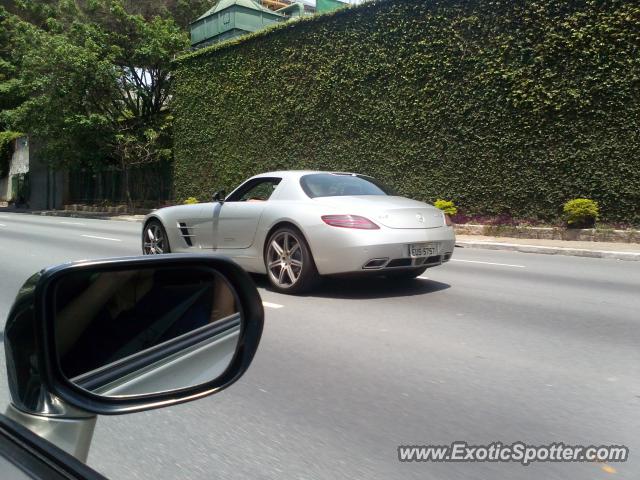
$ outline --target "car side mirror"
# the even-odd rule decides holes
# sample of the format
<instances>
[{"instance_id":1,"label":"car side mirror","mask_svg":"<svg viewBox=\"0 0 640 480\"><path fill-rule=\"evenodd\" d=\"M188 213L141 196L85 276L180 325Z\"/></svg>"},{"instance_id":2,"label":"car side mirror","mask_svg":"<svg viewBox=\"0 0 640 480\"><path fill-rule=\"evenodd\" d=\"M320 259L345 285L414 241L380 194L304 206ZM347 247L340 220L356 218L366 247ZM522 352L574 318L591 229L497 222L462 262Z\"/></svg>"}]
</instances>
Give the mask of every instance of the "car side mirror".
<instances>
[{"instance_id":1,"label":"car side mirror","mask_svg":"<svg viewBox=\"0 0 640 480\"><path fill-rule=\"evenodd\" d=\"M22 412L41 414L45 403L49 414L56 402L43 402L47 397L58 399L80 411L96 414L128 413L178 404L216 393L236 382L248 368L258 347L263 325L263 311L260 297L252 280L245 271L231 260L209 255L163 255L71 263L44 270L27 281L14 304L5 328L5 340L12 404Z\"/></svg>"},{"instance_id":2,"label":"car side mirror","mask_svg":"<svg viewBox=\"0 0 640 480\"><path fill-rule=\"evenodd\" d=\"M215 202L224 203L226 195L226 194L225 190L220 190L216 192L215 192L213 197L213 201Z\"/></svg>"}]
</instances>

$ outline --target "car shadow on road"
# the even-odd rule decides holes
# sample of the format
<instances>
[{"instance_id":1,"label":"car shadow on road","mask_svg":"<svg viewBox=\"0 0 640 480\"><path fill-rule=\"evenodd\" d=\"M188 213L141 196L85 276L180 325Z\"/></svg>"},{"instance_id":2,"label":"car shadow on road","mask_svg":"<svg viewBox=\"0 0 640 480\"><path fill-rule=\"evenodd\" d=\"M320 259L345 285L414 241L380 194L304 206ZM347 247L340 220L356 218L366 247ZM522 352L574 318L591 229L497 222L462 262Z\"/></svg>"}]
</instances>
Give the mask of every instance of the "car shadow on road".
<instances>
[{"instance_id":1,"label":"car shadow on road","mask_svg":"<svg viewBox=\"0 0 640 480\"><path fill-rule=\"evenodd\" d=\"M325 298L348 299L359 300L364 299L387 298L422 295L440 291L450 288L448 284L424 278L418 278L404 281L392 280L380 277L352 279L344 278L325 278L320 285L310 292L299 296ZM252 275L257 286L273 292L266 276L262 275Z\"/></svg>"}]
</instances>

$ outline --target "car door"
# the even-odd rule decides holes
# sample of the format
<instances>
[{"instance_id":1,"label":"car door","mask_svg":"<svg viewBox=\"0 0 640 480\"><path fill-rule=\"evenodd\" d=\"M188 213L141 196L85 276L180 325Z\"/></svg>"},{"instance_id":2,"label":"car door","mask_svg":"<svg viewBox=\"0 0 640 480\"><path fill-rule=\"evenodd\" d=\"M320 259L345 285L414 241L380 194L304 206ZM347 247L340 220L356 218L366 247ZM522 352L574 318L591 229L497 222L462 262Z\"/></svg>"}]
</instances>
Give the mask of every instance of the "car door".
<instances>
[{"instance_id":1,"label":"car door","mask_svg":"<svg viewBox=\"0 0 640 480\"><path fill-rule=\"evenodd\" d=\"M51 480L106 480L106 478L72 456L24 427L3 415L0 415L0 475L3 480L20 480L24 479Z\"/></svg>"},{"instance_id":2,"label":"car door","mask_svg":"<svg viewBox=\"0 0 640 480\"><path fill-rule=\"evenodd\" d=\"M245 249L250 247L253 243L260 219L270 199L282 179L275 177L262 177L250 180L237 189L222 203L217 204L214 208L213 217L213 227L214 249Z\"/></svg>"}]
</instances>

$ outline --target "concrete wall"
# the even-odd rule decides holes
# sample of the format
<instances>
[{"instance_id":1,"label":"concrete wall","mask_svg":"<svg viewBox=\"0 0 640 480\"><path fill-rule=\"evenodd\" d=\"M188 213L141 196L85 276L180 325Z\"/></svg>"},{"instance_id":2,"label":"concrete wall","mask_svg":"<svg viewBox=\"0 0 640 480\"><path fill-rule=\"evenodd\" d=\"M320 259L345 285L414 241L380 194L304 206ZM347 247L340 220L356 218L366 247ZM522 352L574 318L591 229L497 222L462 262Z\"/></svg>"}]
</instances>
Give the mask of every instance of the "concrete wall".
<instances>
[{"instance_id":1,"label":"concrete wall","mask_svg":"<svg viewBox=\"0 0 640 480\"><path fill-rule=\"evenodd\" d=\"M31 152L29 165L30 191L29 208L36 210L63 209L68 197L68 173L65 171L56 171L49 167L47 163L40 157L36 142L31 141Z\"/></svg>"},{"instance_id":2,"label":"concrete wall","mask_svg":"<svg viewBox=\"0 0 640 480\"><path fill-rule=\"evenodd\" d=\"M27 173L29 170L29 143L27 137L21 137L15 140L15 148L9 171L9 176L22 173Z\"/></svg>"},{"instance_id":3,"label":"concrete wall","mask_svg":"<svg viewBox=\"0 0 640 480\"><path fill-rule=\"evenodd\" d=\"M68 198L68 173L64 171L56 171L49 167L46 162L39 157L37 143L26 137L21 137L16 140L14 153L11 160L8 177L0 178L0 201L15 200L15 194L12 190L12 177L19 174L29 173L30 194L26 202L31 209L41 210L48 209L62 209Z\"/></svg>"}]
</instances>

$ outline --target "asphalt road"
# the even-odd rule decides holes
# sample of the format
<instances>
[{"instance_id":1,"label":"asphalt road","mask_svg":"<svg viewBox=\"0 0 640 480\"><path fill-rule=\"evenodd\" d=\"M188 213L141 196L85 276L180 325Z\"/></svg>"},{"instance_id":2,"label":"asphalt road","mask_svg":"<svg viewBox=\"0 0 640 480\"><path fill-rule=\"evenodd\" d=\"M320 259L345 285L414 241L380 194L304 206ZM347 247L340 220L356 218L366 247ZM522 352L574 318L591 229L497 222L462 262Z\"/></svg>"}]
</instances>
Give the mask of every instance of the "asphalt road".
<instances>
[{"instance_id":1,"label":"asphalt road","mask_svg":"<svg viewBox=\"0 0 640 480\"><path fill-rule=\"evenodd\" d=\"M191 404L128 416L99 418L88 464L110 477L120 479L451 479L637 479L640 475L640 267L636 262L463 249L457 249L453 261L404 286L376 280L332 282L308 297L283 296L266 290L264 278L256 277L266 303L266 327L260 349L249 372L229 390ZM140 225L133 223L0 214L0 317L4 318L19 287L30 274L45 266L70 260L138 254ZM397 459L398 444L448 444L459 439L475 444L524 442L537 445L559 442L584 445L625 444L631 449L627 463L550 463L529 465L486 463L400 463ZM5 381L0 382L0 396L6 405L8 394Z\"/></svg>"}]
</instances>

